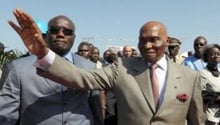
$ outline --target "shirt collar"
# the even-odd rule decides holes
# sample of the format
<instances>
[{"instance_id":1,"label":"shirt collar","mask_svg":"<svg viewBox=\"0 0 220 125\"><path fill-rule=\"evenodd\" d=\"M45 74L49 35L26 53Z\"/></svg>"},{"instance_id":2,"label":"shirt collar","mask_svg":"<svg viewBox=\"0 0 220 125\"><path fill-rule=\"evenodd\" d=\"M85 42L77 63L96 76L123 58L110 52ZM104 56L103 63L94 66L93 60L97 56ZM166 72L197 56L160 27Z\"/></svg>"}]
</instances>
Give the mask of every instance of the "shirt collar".
<instances>
[{"instance_id":1,"label":"shirt collar","mask_svg":"<svg viewBox=\"0 0 220 125\"><path fill-rule=\"evenodd\" d=\"M73 58L70 50L68 53L63 56L65 58L69 61L73 63Z\"/></svg>"},{"instance_id":2,"label":"shirt collar","mask_svg":"<svg viewBox=\"0 0 220 125\"><path fill-rule=\"evenodd\" d=\"M156 62L158 64L161 69L166 70L167 68L167 60L165 55L163 55L163 57L159 60ZM151 64L152 63L148 63L150 67Z\"/></svg>"}]
</instances>

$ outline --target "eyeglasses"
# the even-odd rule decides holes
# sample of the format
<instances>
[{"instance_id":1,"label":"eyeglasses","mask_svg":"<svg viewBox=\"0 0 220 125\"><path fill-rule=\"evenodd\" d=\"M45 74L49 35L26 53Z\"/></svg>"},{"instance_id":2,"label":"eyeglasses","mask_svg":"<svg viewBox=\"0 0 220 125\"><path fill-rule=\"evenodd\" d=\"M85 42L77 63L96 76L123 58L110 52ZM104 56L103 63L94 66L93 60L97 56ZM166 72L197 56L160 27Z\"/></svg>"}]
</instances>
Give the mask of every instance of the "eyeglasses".
<instances>
[{"instance_id":1,"label":"eyeglasses","mask_svg":"<svg viewBox=\"0 0 220 125\"><path fill-rule=\"evenodd\" d=\"M168 49L178 49L180 47L177 45L173 46L168 46Z\"/></svg>"},{"instance_id":2,"label":"eyeglasses","mask_svg":"<svg viewBox=\"0 0 220 125\"><path fill-rule=\"evenodd\" d=\"M218 57L219 55L220 57L220 52L212 52L208 54L210 55L209 56L213 57L214 56Z\"/></svg>"},{"instance_id":3,"label":"eyeglasses","mask_svg":"<svg viewBox=\"0 0 220 125\"><path fill-rule=\"evenodd\" d=\"M85 50L81 49L83 50L78 50L78 52L88 52L90 50Z\"/></svg>"},{"instance_id":4,"label":"eyeglasses","mask_svg":"<svg viewBox=\"0 0 220 125\"><path fill-rule=\"evenodd\" d=\"M54 34L55 34L59 33L62 28L62 31L65 36L69 36L73 35L73 30L63 27L51 26L49 29L49 33Z\"/></svg>"},{"instance_id":5,"label":"eyeglasses","mask_svg":"<svg viewBox=\"0 0 220 125\"><path fill-rule=\"evenodd\" d=\"M194 46L204 46L206 44L201 43L198 43L194 44Z\"/></svg>"}]
</instances>

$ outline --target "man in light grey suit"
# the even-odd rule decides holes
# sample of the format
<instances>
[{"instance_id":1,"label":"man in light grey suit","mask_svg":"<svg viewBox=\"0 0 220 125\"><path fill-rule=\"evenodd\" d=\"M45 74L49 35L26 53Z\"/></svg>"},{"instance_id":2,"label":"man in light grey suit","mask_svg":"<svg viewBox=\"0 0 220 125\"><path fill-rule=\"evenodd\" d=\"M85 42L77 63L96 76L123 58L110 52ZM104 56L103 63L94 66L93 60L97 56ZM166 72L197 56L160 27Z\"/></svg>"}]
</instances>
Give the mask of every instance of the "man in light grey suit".
<instances>
[{"instance_id":1,"label":"man in light grey suit","mask_svg":"<svg viewBox=\"0 0 220 125\"><path fill-rule=\"evenodd\" d=\"M165 50L168 44L166 27L162 23L155 21L151 21L144 24L140 30L138 47L143 57L138 57L119 60L119 61L103 69L86 71L72 64L67 62L45 46L45 42L40 34L31 17L23 11L19 9L15 9L14 14L19 23L20 28L10 20L9 23L22 39L28 50L38 57L37 63L43 66L36 66L42 70L37 70L40 75L48 78L70 87L85 89L105 89L112 88L117 99L118 125L184 125L186 119L189 125L200 125L204 124L205 116L201 92L199 77L198 73L190 69L170 61L165 55ZM154 99L153 85L151 85L150 70L150 65L157 64L156 73L159 79L158 91L159 99ZM61 63L64 67L58 67ZM58 74L57 71L63 71ZM35 39L35 42L31 41Z\"/></svg>"},{"instance_id":2,"label":"man in light grey suit","mask_svg":"<svg viewBox=\"0 0 220 125\"><path fill-rule=\"evenodd\" d=\"M88 91L75 89L76 88L69 88L42 77L36 74L36 69L33 65L33 63L36 59L36 56L30 55L31 56L22 57L11 62L5 65L3 71L3 75L1 80L2 88L0 92L0 125L13 125L17 124L22 125L65 125L63 124L72 125L94 125L94 119L95 117L96 125L103 125L99 93L92 94ZM79 67L88 69L97 67L95 64L77 55L70 52L71 48L74 43L75 33L75 28L74 24L67 16L60 15L51 19L48 24L48 31L46 37L48 47L59 55L68 60L67 62L73 63ZM58 66L62 68L62 64ZM60 74L62 72L56 71Z\"/></svg>"}]
</instances>

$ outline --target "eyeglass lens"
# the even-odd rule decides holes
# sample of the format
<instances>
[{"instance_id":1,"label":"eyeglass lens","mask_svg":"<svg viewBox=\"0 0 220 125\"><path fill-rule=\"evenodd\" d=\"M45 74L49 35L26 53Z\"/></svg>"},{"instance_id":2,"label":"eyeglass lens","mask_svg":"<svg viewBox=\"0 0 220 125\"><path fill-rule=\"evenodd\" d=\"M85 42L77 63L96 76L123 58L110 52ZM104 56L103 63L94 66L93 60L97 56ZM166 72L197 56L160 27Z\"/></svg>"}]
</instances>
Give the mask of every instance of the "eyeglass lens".
<instances>
[{"instance_id":1,"label":"eyeglass lens","mask_svg":"<svg viewBox=\"0 0 220 125\"><path fill-rule=\"evenodd\" d=\"M49 28L49 32L52 34L56 34L59 33L62 28L62 30L63 34L67 36L69 36L73 35L73 30L63 27L58 27L52 26Z\"/></svg>"}]
</instances>

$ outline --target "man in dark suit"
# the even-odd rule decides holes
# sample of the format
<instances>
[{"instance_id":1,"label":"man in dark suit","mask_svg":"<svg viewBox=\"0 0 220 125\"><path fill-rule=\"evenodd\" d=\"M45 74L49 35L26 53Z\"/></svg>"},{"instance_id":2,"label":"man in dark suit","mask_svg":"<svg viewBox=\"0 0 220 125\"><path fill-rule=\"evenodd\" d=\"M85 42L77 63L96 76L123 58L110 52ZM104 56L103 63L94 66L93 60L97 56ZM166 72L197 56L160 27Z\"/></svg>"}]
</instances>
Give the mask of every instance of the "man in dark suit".
<instances>
[{"instance_id":1,"label":"man in dark suit","mask_svg":"<svg viewBox=\"0 0 220 125\"><path fill-rule=\"evenodd\" d=\"M0 125L12 125L16 124L27 125L62 125L66 124L71 125L103 125L99 93L94 94L90 94L90 91L80 90L73 88L69 88L42 77L36 74L36 69L33 65L33 63L37 58L33 55L29 55L31 56L22 57L11 62L5 65L3 71L3 75L1 80L2 88L0 92ZM75 35L75 25L67 16L60 15L51 19L48 24L48 31L46 36L47 46L56 53L70 62L80 67L88 69L95 68L95 64L75 54L71 53L71 49L74 43ZM96 123L94 123L94 118L96 118ZM62 64L58 66L63 67ZM91 100L91 103L87 102ZM97 108L96 106L91 104L96 104ZM59 71L56 72L60 73Z\"/></svg>"},{"instance_id":2,"label":"man in dark suit","mask_svg":"<svg viewBox=\"0 0 220 125\"><path fill-rule=\"evenodd\" d=\"M48 48L45 46L45 42L40 34L31 17L23 11L19 9L15 9L14 14L19 23L19 27L11 21L8 22L18 34L19 34L29 51L36 55L38 59L36 63L42 64L42 66L36 66L42 70L38 70L39 75L43 76L70 87L85 89L105 89L112 88L115 94L117 101L118 125L185 125L185 121L186 119L189 125L200 125L204 124L205 116L201 92L199 77L198 73L190 69L171 61L166 57L165 52L166 47L168 46L167 33L166 27L162 23L155 21L148 22L143 25L140 30L138 47L142 55L142 57L129 58L120 60L111 65L99 70L88 70L90 71L83 70L72 64L67 62ZM159 76L156 83L156 76ZM153 66L158 66L155 68L150 68ZM62 63L63 67L59 67ZM56 71L62 71L59 73Z\"/></svg>"}]
</instances>

